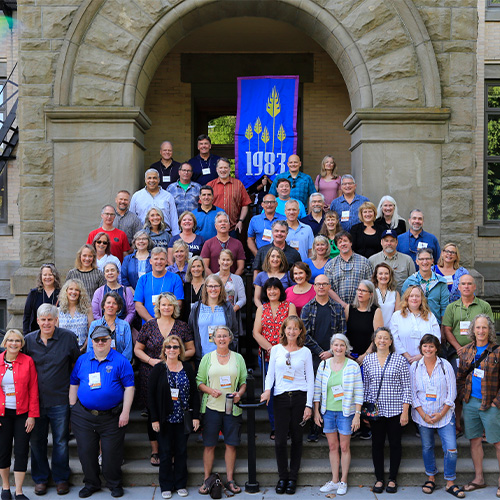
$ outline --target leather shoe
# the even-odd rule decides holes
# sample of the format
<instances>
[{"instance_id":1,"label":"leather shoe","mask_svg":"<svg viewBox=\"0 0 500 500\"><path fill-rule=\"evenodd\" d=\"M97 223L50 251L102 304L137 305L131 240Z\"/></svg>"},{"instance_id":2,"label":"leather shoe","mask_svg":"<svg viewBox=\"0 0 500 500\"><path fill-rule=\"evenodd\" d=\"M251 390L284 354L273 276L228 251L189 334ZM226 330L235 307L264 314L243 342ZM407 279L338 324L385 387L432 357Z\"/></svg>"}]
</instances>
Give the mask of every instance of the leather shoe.
<instances>
[{"instance_id":1,"label":"leather shoe","mask_svg":"<svg viewBox=\"0 0 500 500\"><path fill-rule=\"evenodd\" d=\"M116 498L121 497L124 495L124 491L122 487L120 486L118 486L111 489L111 496Z\"/></svg>"},{"instance_id":2,"label":"leather shoe","mask_svg":"<svg viewBox=\"0 0 500 500\"><path fill-rule=\"evenodd\" d=\"M383 481L376 481L372 489L372 492L378 494L383 493L384 489L385 486ZM380 486L376 486L376 484L377 482L381 482L383 484Z\"/></svg>"},{"instance_id":3,"label":"leather shoe","mask_svg":"<svg viewBox=\"0 0 500 500\"><path fill-rule=\"evenodd\" d=\"M100 489L96 488L85 486L79 492L79 497L82 498L87 498L89 497L99 490Z\"/></svg>"},{"instance_id":4,"label":"leather shoe","mask_svg":"<svg viewBox=\"0 0 500 500\"><path fill-rule=\"evenodd\" d=\"M287 482L286 489L286 494L292 495L296 493L296 481L294 480L290 480Z\"/></svg>"},{"instance_id":5,"label":"leather shoe","mask_svg":"<svg viewBox=\"0 0 500 500\"><path fill-rule=\"evenodd\" d=\"M45 483L37 483L36 485L35 483L34 491L36 495L41 496L46 494L47 492L47 484Z\"/></svg>"},{"instance_id":6,"label":"leather shoe","mask_svg":"<svg viewBox=\"0 0 500 500\"><path fill-rule=\"evenodd\" d=\"M60 495L64 495L68 493L69 493L69 486L68 482L64 481L63 482L57 483L56 487L57 489L57 494Z\"/></svg>"},{"instance_id":7,"label":"leather shoe","mask_svg":"<svg viewBox=\"0 0 500 500\"><path fill-rule=\"evenodd\" d=\"M279 480L276 486L275 490L277 494L284 494L286 489L286 481L284 480Z\"/></svg>"},{"instance_id":8,"label":"leather shoe","mask_svg":"<svg viewBox=\"0 0 500 500\"><path fill-rule=\"evenodd\" d=\"M386 490L387 493L391 493L392 494L397 493L398 489L397 483L395 481L391 480L388 482L393 482L394 484L394 486L389 486L389 484L387 485Z\"/></svg>"}]
</instances>

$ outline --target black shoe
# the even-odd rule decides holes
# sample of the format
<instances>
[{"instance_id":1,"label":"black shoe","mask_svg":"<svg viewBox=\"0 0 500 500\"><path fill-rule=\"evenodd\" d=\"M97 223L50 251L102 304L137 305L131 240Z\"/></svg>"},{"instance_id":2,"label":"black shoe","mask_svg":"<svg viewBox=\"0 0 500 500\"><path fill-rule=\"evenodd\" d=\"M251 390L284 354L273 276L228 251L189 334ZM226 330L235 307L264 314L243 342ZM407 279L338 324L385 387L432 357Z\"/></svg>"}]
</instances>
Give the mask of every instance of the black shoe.
<instances>
[{"instance_id":1,"label":"black shoe","mask_svg":"<svg viewBox=\"0 0 500 500\"><path fill-rule=\"evenodd\" d=\"M373 493L377 493L378 494L383 493L384 489L384 482L382 481L376 481L372 489ZM382 485L380 486L376 486L376 482L377 484L378 482L382 482Z\"/></svg>"},{"instance_id":2,"label":"black shoe","mask_svg":"<svg viewBox=\"0 0 500 500\"><path fill-rule=\"evenodd\" d=\"M99 490L98 488L89 487L85 486L79 492L79 497L82 498L87 498L89 497Z\"/></svg>"},{"instance_id":3,"label":"black shoe","mask_svg":"<svg viewBox=\"0 0 500 500\"><path fill-rule=\"evenodd\" d=\"M121 497L124 495L124 491L122 487L120 486L118 486L111 489L111 496L116 498Z\"/></svg>"},{"instance_id":4,"label":"black shoe","mask_svg":"<svg viewBox=\"0 0 500 500\"><path fill-rule=\"evenodd\" d=\"M307 441L310 442L318 442L319 438L319 434L315 433L310 433L307 437Z\"/></svg>"},{"instance_id":5,"label":"black shoe","mask_svg":"<svg viewBox=\"0 0 500 500\"><path fill-rule=\"evenodd\" d=\"M389 486L389 484L386 488L386 492L389 493L397 493L398 489L397 483L393 480L388 481L394 483L394 486Z\"/></svg>"},{"instance_id":6,"label":"black shoe","mask_svg":"<svg viewBox=\"0 0 500 500\"><path fill-rule=\"evenodd\" d=\"M288 483L284 480L279 480L276 486L275 490L277 494L284 494L286 489L286 483Z\"/></svg>"},{"instance_id":7,"label":"black shoe","mask_svg":"<svg viewBox=\"0 0 500 500\"><path fill-rule=\"evenodd\" d=\"M294 480L290 480L287 482L286 489L286 494L292 495L295 494L296 490L296 481Z\"/></svg>"},{"instance_id":8,"label":"black shoe","mask_svg":"<svg viewBox=\"0 0 500 500\"><path fill-rule=\"evenodd\" d=\"M15 494L15 500L29 500L28 497L25 496L23 492L22 494Z\"/></svg>"},{"instance_id":9,"label":"black shoe","mask_svg":"<svg viewBox=\"0 0 500 500\"><path fill-rule=\"evenodd\" d=\"M12 495L10 489L6 490L4 489L2 489L1 494L1 500L10 500L12 499Z\"/></svg>"}]
</instances>

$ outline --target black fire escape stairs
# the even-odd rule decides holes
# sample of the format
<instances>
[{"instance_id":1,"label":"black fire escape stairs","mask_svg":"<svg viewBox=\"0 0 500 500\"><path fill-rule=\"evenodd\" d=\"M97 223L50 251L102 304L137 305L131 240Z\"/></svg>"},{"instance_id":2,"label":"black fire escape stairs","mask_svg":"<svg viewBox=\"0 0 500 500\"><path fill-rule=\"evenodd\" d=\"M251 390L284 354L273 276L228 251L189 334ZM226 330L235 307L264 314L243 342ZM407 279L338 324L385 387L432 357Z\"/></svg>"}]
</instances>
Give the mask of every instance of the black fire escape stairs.
<instances>
[{"instance_id":1,"label":"black fire escape stairs","mask_svg":"<svg viewBox=\"0 0 500 500\"><path fill-rule=\"evenodd\" d=\"M5 95L4 92L8 84L15 89L3 102L4 107L9 108L8 104L11 103L9 112L5 118L5 120L0 120L0 177L1 177L7 165L7 162L15 157L13 153L19 139L19 130L17 124L16 117L18 102L18 85L12 80L12 76L16 68L17 62L9 76L9 77L1 88L0 95Z\"/></svg>"}]
</instances>

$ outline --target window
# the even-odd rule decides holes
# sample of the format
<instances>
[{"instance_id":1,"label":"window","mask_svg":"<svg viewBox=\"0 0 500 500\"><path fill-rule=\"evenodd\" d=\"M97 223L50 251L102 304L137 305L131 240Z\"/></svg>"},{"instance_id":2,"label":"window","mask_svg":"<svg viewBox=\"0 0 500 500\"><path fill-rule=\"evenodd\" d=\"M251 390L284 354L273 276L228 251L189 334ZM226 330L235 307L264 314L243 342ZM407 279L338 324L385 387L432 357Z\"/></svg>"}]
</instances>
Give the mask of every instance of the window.
<instances>
[{"instance_id":1,"label":"window","mask_svg":"<svg viewBox=\"0 0 500 500\"><path fill-rule=\"evenodd\" d=\"M217 154L225 157L229 159L231 167L231 174L234 175L235 169L235 162L234 158L235 154L234 147L234 138L236 122L236 115L226 115L211 119L208 123L208 134L212 142L212 150L217 150Z\"/></svg>"},{"instance_id":2,"label":"window","mask_svg":"<svg viewBox=\"0 0 500 500\"><path fill-rule=\"evenodd\" d=\"M500 0L487 0L487 7L500 7Z\"/></svg>"},{"instance_id":3,"label":"window","mask_svg":"<svg viewBox=\"0 0 500 500\"><path fill-rule=\"evenodd\" d=\"M5 300L0 300L0 333L2 331L1 330L5 330L7 326L7 301Z\"/></svg>"},{"instance_id":4,"label":"window","mask_svg":"<svg viewBox=\"0 0 500 500\"><path fill-rule=\"evenodd\" d=\"M484 211L484 216L485 222L500 222L500 82L488 82L486 85L485 100L485 162L485 197L486 201Z\"/></svg>"}]
</instances>

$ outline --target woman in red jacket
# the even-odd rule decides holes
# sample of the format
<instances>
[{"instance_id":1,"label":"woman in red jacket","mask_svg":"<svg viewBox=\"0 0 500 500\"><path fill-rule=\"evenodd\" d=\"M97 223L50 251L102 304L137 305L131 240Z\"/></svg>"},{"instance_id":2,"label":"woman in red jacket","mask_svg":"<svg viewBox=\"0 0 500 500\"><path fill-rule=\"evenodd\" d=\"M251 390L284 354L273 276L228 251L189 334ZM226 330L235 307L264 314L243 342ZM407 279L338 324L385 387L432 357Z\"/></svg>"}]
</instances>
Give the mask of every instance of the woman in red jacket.
<instances>
[{"instance_id":1,"label":"woman in red jacket","mask_svg":"<svg viewBox=\"0 0 500 500\"><path fill-rule=\"evenodd\" d=\"M10 490L9 476L12 452L12 445L14 441L14 474L16 490L15 500L27 500L22 489L24 479L27 468L30 434L35 424L35 417L39 417L38 383L36 369L32 358L20 352L25 343L23 335L18 330L12 329L7 331L1 346L5 348L4 352L0 354L0 473L2 481L1 500L10 500L12 496Z\"/></svg>"}]
</instances>

